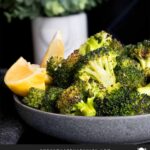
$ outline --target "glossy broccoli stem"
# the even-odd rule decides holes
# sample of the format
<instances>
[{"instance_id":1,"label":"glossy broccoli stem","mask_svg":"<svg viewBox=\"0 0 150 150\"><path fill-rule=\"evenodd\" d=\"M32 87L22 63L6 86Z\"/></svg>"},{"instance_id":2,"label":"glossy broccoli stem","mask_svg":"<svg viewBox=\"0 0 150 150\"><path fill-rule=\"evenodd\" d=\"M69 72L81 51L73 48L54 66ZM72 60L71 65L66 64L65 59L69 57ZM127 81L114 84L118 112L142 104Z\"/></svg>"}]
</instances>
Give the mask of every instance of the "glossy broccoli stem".
<instances>
[{"instance_id":1,"label":"glossy broccoli stem","mask_svg":"<svg viewBox=\"0 0 150 150\"><path fill-rule=\"evenodd\" d=\"M147 86L137 88L137 91L142 94L146 94L150 96L150 84L146 85Z\"/></svg>"},{"instance_id":2,"label":"glossy broccoli stem","mask_svg":"<svg viewBox=\"0 0 150 150\"><path fill-rule=\"evenodd\" d=\"M96 114L96 109L95 111L93 100L94 102L94 98L88 98L86 103L82 101L77 104L76 105L75 107L80 111L83 116L95 116Z\"/></svg>"}]
</instances>

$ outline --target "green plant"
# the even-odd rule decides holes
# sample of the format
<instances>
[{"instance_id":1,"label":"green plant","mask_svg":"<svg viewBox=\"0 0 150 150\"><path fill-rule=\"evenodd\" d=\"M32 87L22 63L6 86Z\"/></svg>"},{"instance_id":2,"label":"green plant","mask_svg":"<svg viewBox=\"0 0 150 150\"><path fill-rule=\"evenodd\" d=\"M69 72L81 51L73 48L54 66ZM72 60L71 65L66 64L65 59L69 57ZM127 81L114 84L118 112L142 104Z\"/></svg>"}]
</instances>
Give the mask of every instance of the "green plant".
<instances>
[{"instance_id":1,"label":"green plant","mask_svg":"<svg viewBox=\"0 0 150 150\"><path fill-rule=\"evenodd\" d=\"M72 14L84 11L92 8L96 6L97 4L102 2L104 0L10 0L12 1L6 0L0 0L0 7L4 12L10 22L12 18L17 18L21 19L28 18L32 19L38 16L50 16L48 17L55 16L60 16Z\"/></svg>"}]
</instances>

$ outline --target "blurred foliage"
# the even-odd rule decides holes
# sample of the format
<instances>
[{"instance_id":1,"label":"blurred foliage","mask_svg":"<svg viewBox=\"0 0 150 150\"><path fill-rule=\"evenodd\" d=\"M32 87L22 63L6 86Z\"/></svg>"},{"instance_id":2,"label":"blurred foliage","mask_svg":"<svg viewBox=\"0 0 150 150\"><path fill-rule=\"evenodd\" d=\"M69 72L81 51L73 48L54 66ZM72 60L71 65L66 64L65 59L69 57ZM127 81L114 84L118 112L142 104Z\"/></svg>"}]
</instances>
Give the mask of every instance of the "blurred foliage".
<instances>
[{"instance_id":1,"label":"blurred foliage","mask_svg":"<svg viewBox=\"0 0 150 150\"><path fill-rule=\"evenodd\" d=\"M0 0L0 9L2 9L2 10L7 17L9 22L13 18L17 18L21 19L28 18L32 19L38 16L46 16L50 17L55 16L61 16L78 13L84 11L88 10L95 7L99 4L103 2L105 0Z\"/></svg>"}]
</instances>

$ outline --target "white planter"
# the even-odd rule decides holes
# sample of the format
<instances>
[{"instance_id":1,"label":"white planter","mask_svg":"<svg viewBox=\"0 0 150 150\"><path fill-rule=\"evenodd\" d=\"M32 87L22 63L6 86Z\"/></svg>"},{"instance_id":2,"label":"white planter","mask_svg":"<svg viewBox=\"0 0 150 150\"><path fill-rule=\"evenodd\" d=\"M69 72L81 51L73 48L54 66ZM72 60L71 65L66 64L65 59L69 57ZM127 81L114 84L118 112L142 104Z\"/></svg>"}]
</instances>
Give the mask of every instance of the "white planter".
<instances>
[{"instance_id":1,"label":"white planter","mask_svg":"<svg viewBox=\"0 0 150 150\"><path fill-rule=\"evenodd\" d=\"M87 17L85 13L79 13L81 14L72 15L61 17L50 17L52 18L44 17L39 17L32 21L33 42L34 48L34 59L35 63L40 63L42 58L44 54L47 49L49 43L54 35L58 30L62 32L65 48L65 57L67 57L71 52L79 47L87 38Z\"/></svg>"}]
</instances>

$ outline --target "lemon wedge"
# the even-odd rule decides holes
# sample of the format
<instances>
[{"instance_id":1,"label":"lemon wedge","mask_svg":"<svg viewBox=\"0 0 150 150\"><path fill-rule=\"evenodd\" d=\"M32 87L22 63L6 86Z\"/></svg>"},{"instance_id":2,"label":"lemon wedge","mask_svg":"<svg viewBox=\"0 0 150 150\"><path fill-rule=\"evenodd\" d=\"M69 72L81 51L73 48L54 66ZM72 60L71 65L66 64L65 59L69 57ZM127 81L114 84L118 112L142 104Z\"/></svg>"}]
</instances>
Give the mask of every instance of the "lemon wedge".
<instances>
[{"instance_id":1,"label":"lemon wedge","mask_svg":"<svg viewBox=\"0 0 150 150\"><path fill-rule=\"evenodd\" d=\"M47 62L50 57L55 56L64 58L64 51L65 47L64 49L64 44L61 32L59 31L57 31L49 45L47 50L43 58L41 63L41 67L44 67L42 68L46 67Z\"/></svg>"},{"instance_id":2,"label":"lemon wedge","mask_svg":"<svg viewBox=\"0 0 150 150\"><path fill-rule=\"evenodd\" d=\"M11 91L18 95L23 96L27 95L28 92L31 87L34 87L40 89L45 89L45 84L46 82L50 82L50 79L46 79L48 78L46 73L46 69L45 68L41 68L40 66L35 64L31 64L28 62L22 57L20 57L8 70L5 75L4 80L5 83Z\"/></svg>"}]
</instances>

